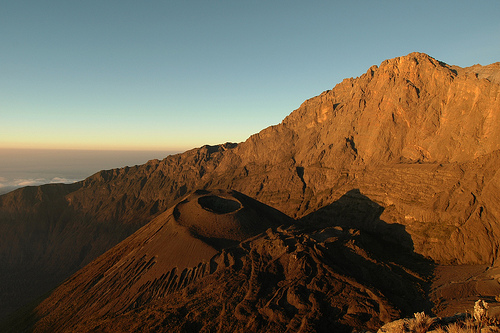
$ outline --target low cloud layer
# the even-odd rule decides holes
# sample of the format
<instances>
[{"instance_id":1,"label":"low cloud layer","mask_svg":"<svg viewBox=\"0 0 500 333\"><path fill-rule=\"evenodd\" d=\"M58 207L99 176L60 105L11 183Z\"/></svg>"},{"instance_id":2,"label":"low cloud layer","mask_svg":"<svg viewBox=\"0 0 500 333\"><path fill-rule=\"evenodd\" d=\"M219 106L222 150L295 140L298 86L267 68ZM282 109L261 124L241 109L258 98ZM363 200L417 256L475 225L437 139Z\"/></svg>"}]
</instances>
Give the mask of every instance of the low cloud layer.
<instances>
[{"instance_id":1,"label":"low cloud layer","mask_svg":"<svg viewBox=\"0 0 500 333\"><path fill-rule=\"evenodd\" d=\"M82 180L80 179L70 179L63 177L53 177L52 179L42 178L37 178L15 179L10 179L10 180L5 177L0 177L0 194L4 194L13 190L21 187L32 186L37 186L45 184L60 183L70 184Z\"/></svg>"},{"instance_id":2,"label":"low cloud layer","mask_svg":"<svg viewBox=\"0 0 500 333\"><path fill-rule=\"evenodd\" d=\"M22 149L0 149L0 195L20 187L29 186L35 186L52 183L71 183L82 180L99 171L127 166L139 165L155 158L160 159L177 152L159 151L155 152L149 151L96 151L74 150L44 150Z\"/></svg>"}]
</instances>

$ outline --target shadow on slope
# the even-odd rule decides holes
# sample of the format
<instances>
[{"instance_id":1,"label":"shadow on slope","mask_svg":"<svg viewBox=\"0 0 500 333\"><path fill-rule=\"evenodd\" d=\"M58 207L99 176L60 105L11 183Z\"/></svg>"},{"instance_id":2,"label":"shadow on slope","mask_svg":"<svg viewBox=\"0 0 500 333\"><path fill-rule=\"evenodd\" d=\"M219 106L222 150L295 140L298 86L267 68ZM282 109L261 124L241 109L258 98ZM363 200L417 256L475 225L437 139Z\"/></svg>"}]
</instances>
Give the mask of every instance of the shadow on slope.
<instances>
[{"instance_id":1,"label":"shadow on slope","mask_svg":"<svg viewBox=\"0 0 500 333\"><path fill-rule=\"evenodd\" d=\"M298 221L303 230L319 241L324 241L334 263L342 266L342 274L375 286L399 308L403 314L412 316L414 312L425 310L429 314L433 305L428 299L434 270L436 266L434 262L414 252L414 245L410 234L405 230L405 226L397 223L388 223L380 219L384 208L363 194L357 188L349 191L336 201L306 216ZM334 236L338 231L349 232L350 236L332 243L328 243L328 238ZM337 255L342 252L342 256Z\"/></svg>"},{"instance_id":2,"label":"shadow on slope","mask_svg":"<svg viewBox=\"0 0 500 333\"><path fill-rule=\"evenodd\" d=\"M361 230L370 234L375 234L384 241L405 249L407 251L413 252L414 248L412 239L409 233L406 232L404 225L395 223L390 224L380 219L383 212L384 208L361 193L359 189L352 189L346 193L336 201L331 204L320 209L300 219L298 223L305 224L313 223L316 225L329 225L333 224L345 228L353 228Z\"/></svg>"}]
</instances>

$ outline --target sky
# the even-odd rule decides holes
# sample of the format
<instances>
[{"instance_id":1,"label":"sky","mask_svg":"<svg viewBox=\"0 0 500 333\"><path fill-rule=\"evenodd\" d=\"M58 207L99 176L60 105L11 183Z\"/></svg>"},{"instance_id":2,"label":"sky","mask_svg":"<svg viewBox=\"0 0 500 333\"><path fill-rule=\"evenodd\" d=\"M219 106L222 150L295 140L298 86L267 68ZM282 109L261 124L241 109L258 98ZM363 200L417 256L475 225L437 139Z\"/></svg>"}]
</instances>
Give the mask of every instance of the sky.
<instances>
[{"instance_id":1,"label":"sky","mask_svg":"<svg viewBox=\"0 0 500 333\"><path fill-rule=\"evenodd\" d=\"M211 1L49 0L45 1L5 0L0 4L0 148L119 150L158 150L181 151L207 144L244 141L251 135L271 125L277 124L305 100L333 87L345 78L361 76L371 65L378 65L384 60L417 51L426 53L446 63L465 67L479 63L484 65L500 61L500 0L448 1L384 1L380 0L328 1Z\"/></svg>"}]
</instances>

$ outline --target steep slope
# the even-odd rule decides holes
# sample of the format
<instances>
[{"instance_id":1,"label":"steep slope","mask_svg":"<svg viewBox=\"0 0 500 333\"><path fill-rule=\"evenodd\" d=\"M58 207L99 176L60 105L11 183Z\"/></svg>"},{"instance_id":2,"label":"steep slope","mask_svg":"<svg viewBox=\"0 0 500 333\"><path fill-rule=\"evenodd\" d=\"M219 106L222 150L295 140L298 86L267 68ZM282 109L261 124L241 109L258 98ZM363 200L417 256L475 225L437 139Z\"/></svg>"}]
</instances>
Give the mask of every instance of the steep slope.
<instances>
[{"instance_id":1,"label":"steep slope","mask_svg":"<svg viewBox=\"0 0 500 333\"><path fill-rule=\"evenodd\" d=\"M82 318L100 318L110 313L119 314L141 306L153 299L167 295L183 288L188 284L213 272L215 263L212 259L221 250L228 246L235 245L272 227L289 225L292 221L289 217L240 193L223 191L198 191L166 211L100 258L80 271L67 282L64 287L57 289L42 306L47 317L41 325L51 331L60 329L73 331L72 324L76 323L80 324Z\"/></svg>"},{"instance_id":2,"label":"steep slope","mask_svg":"<svg viewBox=\"0 0 500 333\"><path fill-rule=\"evenodd\" d=\"M500 129L497 125L500 111L499 63L465 68L450 66L421 53L412 53L407 56L391 59L371 68L359 78L345 80L332 89L306 101L278 125L269 127L242 143L207 146L134 167L103 171L72 187L66 187L52 199L60 203L48 213L42 208L45 197L26 197L22 189L0 197L0 224L5 232L0 253L0 263L12 261L12 249L18 249L14 257L19 259L9 271L14 272L21 267L35 272L38 264L52 271L55 254L64 256L66 264L58 271L67 276L167 209L178 203L183 196L197 189L234 189L296 218L307 216L333 203L352 190L357 190L381 207L381 219L393 226L406 229L411 239L411 247L418 253L446 264L493 264L497 258L499 233L499 204L496 193L500 185L498 170L500 139ZM352 223L359 229L377 233L373 216L356 207L357 199L347 195L357 213L344 212L342 216L334 215L345 225ZM36 226L44 226L34 242L27 236ZM328 208L320 210L325 216L314 215L316 219L330 219L332 212ZM381 235L388 241L396 243L400 240L389 233ZM44 224L45 215L58 227Z\"/></svg>"},{"instance_id":3,"label":"steep slope","mask_svg":"<svg viewBox=\"0 0 500 333\"><path fill-rule=\"evenodd\" d=\"M0 238L0 318L55 287L70 275L136 230L136 226L125 225L116 222L104 223L95 222L89 214L73 210L64 196L82 187L82 182L70 185L56 184L22 188L0 197Z\"/></svg>"},{"instance_id":4,"label":"steep slope","mask_svg":"<svg viewBox=\"0 0 500 333\"><path fill-rule=\"evenodd\" d=\"M215 191L197 191L81 270L56 290L36 308L33 316L36 320L31 328L35 332L105 332L128 331L161 332L210 331L233 332L316 332L331 331L350 332L352 328L376 328L386 322L424 306L430 263L399 246L388 251L385 243L358 230L338 227L331 221L312 224L300 222L293 224L290 218L237 192ZM235 242L232 247L227 241Z\"/></svg>"}]
</instances>

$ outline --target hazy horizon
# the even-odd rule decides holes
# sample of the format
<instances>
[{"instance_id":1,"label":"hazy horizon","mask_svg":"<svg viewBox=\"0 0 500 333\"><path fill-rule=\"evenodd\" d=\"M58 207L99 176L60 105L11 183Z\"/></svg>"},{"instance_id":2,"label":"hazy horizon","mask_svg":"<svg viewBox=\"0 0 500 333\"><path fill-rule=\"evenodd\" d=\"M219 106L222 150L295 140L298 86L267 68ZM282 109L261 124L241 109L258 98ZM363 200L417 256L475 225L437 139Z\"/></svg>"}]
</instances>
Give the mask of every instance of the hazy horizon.
<instances>
[{"instance_id":1,"label":"hazy horizon","mask_svg":"<svg viewBox=\"0 0 500 333\"><path fill-rule=\"evenodd\" d=\"M141 151L119 150L79 150L57 149L0 149L0 195L21 187L34 186L51 183L73 183L84 179L99 171L143 164L152 159L162 159L180 151Z\"/></svg>"}]
</instances>

